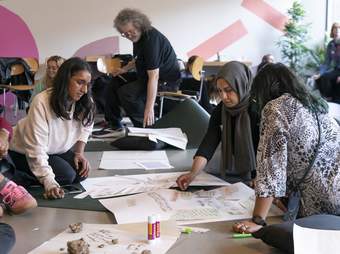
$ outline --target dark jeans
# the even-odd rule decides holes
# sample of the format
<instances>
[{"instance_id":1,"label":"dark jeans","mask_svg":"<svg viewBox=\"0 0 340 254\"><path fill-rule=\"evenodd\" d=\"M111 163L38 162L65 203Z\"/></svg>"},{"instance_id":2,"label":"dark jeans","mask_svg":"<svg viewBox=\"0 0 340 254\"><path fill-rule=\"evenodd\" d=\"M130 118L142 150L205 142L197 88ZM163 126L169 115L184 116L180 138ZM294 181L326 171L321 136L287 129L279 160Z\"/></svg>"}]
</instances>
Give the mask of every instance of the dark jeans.
<instances>
[{"instance_id":1,"label":"dark jeans","mask_svg":"<svg viewBox=\"0 0 340 254\"><path fill-rule=\"evenodd\" d=\"M10 225L4 223L0 223L0 254L8 254L14 245L16 240L15 235L15 233L13 229Z\"/></svg>"},{"instance_id":2,"label":"dark jeans","mask_svg":"<svg viewBox=\"0 0 340 254\"><path fill-rule=\"evenodd\" d=\"M111 82L106 94L105 115L105 120L109 123L110 127L116 128L121 127L121 123L122 118L121 111L120 107L123 108L126 114L131 120L135 127L142 127L143 123L145 106L147 93L147 81L139 79L137 79L136 73L126 73L121 76L127 81L125 81L119 77L114 77ZM178 86L176 89L177 82L173 82L168 84L164 87L172 91L178 89ZM163 85L158 90L164 90Z\"/></svg>"},{"instance_id":3,"label":"dark jeans","mask_svg":"<svg viewBox=\"0 0 340 254\"><path fill-rule=\"evenodd\" d=\"M340 75L340 69L334 69L333 71L327 72L320 76L321 77L315 81L320 92L324 97L331 97L334 99L339 99L340 97L340 84L335 83L337 79Z\"/></svg>"},{"instance_id":4,"label":"dark jeans","mask_svg":"<svg viewBox=\"0 0 340 254\"><path fill-rule=\"evenodd\" d=\"M49 155L48 162L52 169L55 176L55 180L61 185L65 185L74 183L78 183L86 178L79 176L74 163L74 152L70 150L62 154ZM9 151L9 154L16 167L13 178L15 182L26 187L31 185L40 184L30 169L25 155L13 151Z\"/></svg>"}]
</instances>

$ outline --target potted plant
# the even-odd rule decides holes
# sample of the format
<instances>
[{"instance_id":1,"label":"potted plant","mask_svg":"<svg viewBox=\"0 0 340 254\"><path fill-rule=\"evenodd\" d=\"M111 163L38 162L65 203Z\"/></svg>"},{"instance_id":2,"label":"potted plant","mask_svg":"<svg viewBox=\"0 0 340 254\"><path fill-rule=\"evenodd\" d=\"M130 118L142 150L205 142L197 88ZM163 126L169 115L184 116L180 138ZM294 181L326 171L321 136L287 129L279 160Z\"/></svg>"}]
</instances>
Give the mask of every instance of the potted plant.
<instances>
[{"instance_id":1,"label":"potted plant","mask_svg":"<svg viewBox=\"0 0 340 254\"><path fill-rule=\"evenodd\" d=\"M288 14L289 18L284 27L284 33L277 45L281 48L282 59L291 69L301 76L304 72L305 60L310 51L304 44L308 39L308 24L303 24L303 19L305 15L305 11L302 5L298 2L294 0L292 7L288 10Z\"/></svg>"}]
</instances>

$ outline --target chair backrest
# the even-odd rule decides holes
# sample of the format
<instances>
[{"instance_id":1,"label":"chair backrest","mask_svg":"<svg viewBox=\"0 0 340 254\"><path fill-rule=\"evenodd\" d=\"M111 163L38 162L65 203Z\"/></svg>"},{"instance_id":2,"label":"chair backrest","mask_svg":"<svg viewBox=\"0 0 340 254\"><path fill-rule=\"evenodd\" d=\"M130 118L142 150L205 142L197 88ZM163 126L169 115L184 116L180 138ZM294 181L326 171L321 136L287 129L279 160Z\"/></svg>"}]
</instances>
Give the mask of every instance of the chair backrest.
<instances>
[{"instance_id":1,"label":"chair backrest","mask_svg":"<svg viewBox=\"0 0 340 254\"><path fill-rule=\"evenodd\" d=\"M85 61L88 62L97 62L99 58L103 58L106 56L99 55L101 56L97 55L93 55L91 56L85 56Z\"/></svg>"},{"instance_id":2,"label":"chair backrest","mask_svg":"<svg viewBox=\"0 0 340 254\"><path fill-rule=\"evenodd\" d=\"M97 63L97 68L100 72L104 73L109 74L116 70L116 69L121 68L121 59L117 58L100 57L102 58L98 58Z\"/></svg>"},{"instance_id":3,"label":"chair backrest","mask_svg":"<svg viewBox=\"0 0 340 254\"><path fill-rule=\"evenodd\" d=\"M11 66L11 76L15 76L18 75L23 74L25 70L23 65L21 64L15 64Z\"/></svg>"},{"instance_id":4,"label":"chair backrest","mask_svg":"<svg viewBox=\"0 0 340 254\"><path fill-rule=\"evenodd\" d=\"M194 79L201 82L200 83L199 94L197 98L197 101L200 101L201 99L204 82L204 69L203 71L204 60L202 57L198 56L199 57L196 57L191 65L188 69Z\"/></svg>"},{"instance_id":5,"label":"chair backrest","mask_svg":"<svg viewBox=\"0 0 340 254\"><path fill-rule=\"evenodd\" d=\"M195 59L189 68L188 68L194 79L198 81L201 80L202 76L202 72L203 68L204 60L202 57L196 57Z\"/></svg>"},{"instance_id":6,"label":"chair backrest","mask_svg":"<svg viewBox=\"0 0 340 254\"><path fill-rule=\"evenodd\" d=\"M30 72L32 72L34 74L38 71L39 67L39 63L37 59L35 58L23 58L23 60L27 63L30 68Z\"/></svg>"}]
</instances>

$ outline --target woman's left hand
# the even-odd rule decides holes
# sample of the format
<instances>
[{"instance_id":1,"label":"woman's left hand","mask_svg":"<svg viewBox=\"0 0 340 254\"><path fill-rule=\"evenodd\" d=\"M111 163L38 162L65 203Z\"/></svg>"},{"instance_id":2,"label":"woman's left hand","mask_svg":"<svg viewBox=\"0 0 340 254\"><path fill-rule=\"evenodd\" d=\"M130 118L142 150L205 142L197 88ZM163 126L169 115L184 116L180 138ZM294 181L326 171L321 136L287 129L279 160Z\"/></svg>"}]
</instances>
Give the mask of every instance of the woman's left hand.
<instances>
[{"instance_id":1,"label":"woman's left hand","mask_svg":"<svg viewBox=\"0 0 340 254\"><path fill-rule=\"evenodd\" d=\"M236 222L233 226L233 231L237 233L253 233L261 229L263 226L253 223L255 222L249 221L243 221L241 222Z\"/></svg>"},{"instance_id":2,"label":"woman's left hand","mask_svg":"<svg viewBox=\"0 0 340 254\"><path fill-rule=\"evenodd\" d=\"M89 173L90 169L90 164L88 160L85 157L83 153L75 153L74 160L75 165L77 170L78 170L80 176L83 177L87 177Z\"/></svg>"}]
</instances>

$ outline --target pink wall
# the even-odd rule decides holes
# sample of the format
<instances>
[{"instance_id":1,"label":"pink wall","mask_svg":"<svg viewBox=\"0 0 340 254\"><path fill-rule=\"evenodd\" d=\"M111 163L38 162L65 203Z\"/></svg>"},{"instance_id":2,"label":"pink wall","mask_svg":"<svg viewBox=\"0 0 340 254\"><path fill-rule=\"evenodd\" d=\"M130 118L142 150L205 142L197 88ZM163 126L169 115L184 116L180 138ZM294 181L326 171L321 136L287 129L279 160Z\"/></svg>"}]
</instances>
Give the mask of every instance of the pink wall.
<instances>
[{"instance_id":1,"label":"pink wall","mask_svg":"<svg viewBox=\"0 0 340 254\"><path fill-rule=\"evenodd\" d=\"M39 55L36 43L34 38L29 28L23 20L17 15L4 7L0 5L0 19L1 29L0 46L0 57L33 57L39 59Z\"/></svg>"},{"instance_id":2,"label":"pink wall","mask_svg":"<svg viewBox=\"0 0 340 254\"><path fill-rule=\"evenodd\" d=\"M102 38L104 39L97 40L86 45L77 50L74 56L83 57L87 56L106 55L110 55L115 54L119 52L119 40L118 36L111 36L113 37Z\"/></svg>"}]
</instances>

